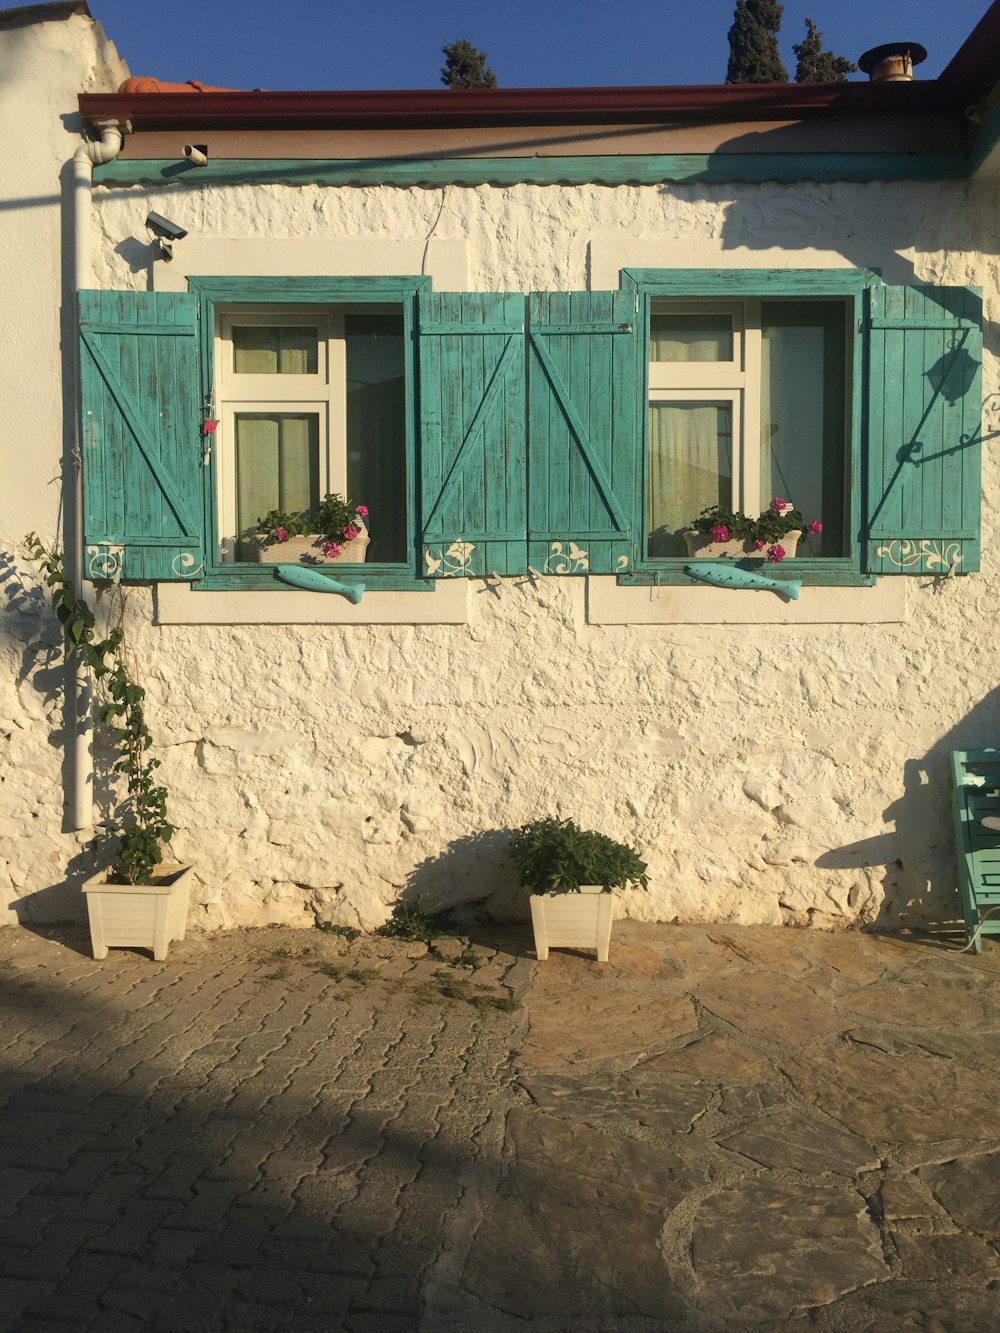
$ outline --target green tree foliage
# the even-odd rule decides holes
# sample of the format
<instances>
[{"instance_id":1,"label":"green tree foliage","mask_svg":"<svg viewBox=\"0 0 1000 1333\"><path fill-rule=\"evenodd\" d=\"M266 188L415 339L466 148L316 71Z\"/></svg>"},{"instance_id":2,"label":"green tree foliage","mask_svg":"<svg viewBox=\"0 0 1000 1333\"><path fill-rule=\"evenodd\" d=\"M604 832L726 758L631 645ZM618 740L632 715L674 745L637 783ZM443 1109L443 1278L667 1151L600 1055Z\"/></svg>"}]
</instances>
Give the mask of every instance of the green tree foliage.
<instances>
[{"instance_id":1,"label":"green tree foliage","mask_svg":"<svg viewBox=\"0 0 1000 1333\"><path fill-rule=\"evenodd\" d=\"M461 89L480 88L493 88L497 86L496 76L486 64L488 53L484 51L478 51L468 40L462 39L441 48L447 62L441 69L441 82L448 87Z\"/></svg>"},{"instance_id":2,"label":"green tree foliage","mask_svg":"<svg viewBox=\"0 0 1000 1333\"><path fill-rule=\"evenodd\" d=\"M857 71L857 66L845 58L823 50L821 35L812 19L806 18L806 36L802 42L791 47L797 58L797 63L794 79L796 83L811 82L833 82L846 81L847 75Z\"/></svg>"},{"instance_id":3,"label":"green tree foliage","mask_svg":"<svg viewBox=\"0 0 1000 1333\"><path fill-rule=\"evenodd\" d=\"M784 6L776 0L737 0L733 23L728 34L730 52L726 78L726 83L753 83L788 82L788 76L778 53L777 38Z\"/></svg>"}]
</instances>

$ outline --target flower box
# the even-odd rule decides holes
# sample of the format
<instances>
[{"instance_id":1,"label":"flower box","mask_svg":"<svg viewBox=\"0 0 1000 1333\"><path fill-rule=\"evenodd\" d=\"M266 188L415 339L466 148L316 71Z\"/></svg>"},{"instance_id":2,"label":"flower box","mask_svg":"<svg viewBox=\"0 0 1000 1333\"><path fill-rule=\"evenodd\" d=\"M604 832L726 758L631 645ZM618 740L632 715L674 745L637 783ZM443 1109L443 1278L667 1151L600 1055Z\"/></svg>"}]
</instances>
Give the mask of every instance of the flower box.
<instances>
[{"instance_id":1,"label":"flower box","mask_svg":"<svg viewBox=\"0 0 1000 1333\"><path fill-rule=\"evenodd\" d=\"M723 542L714 542L709 535L696 530L690 529L683 532L689 556L698 558L767 559L768 546L780 546L788 559L795 556L798 543L803 534L801 529L792 529L773 543L766 543L763 547L755 548L752 539L733 539Z\"/></svg>"},{"instance_id":2,"label":"flower box","mask_svg":"<svg viewBox=\"0 0 1000 1333\"><path fill-rule=\"evenodd\" d=\"M357 525L361 530L358 537L341 545L339 556L325 555L320 547L328 540L323 534L308 533L289 537L285 542L279 542L264 534L258 534L258 560L262 563L297 563L302 562L311 564L344 563L360 564L365 562L370 536L363 523L357 520Z\"/></svg>"},{"instance_id":3,"label":"flower box","mask_svg":"<svg viewBox=\"0 0 1000 1333\"><path fill-rule=\"evenodd\" d=\"M87 879L82 887L86 895L94 959L100 960L107 957L109 947L151 948L155 961L165 961L170 941L184 939L193 866L174 866L159 869L152 883L142 885L109 883L107 870Z\"/></svg>"}]
</instances>

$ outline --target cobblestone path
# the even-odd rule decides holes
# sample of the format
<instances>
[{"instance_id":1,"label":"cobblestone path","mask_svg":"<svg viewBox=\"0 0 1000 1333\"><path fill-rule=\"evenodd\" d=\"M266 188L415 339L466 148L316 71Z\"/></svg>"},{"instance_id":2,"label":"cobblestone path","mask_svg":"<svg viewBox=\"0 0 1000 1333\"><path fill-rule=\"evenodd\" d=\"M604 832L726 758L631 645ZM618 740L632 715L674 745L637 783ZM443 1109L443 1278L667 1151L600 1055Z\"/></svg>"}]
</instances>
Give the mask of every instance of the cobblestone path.
<instances>
[{"instance_id":1,"label":"cobblestone path","mask_svg":"<svg viewBox=\"0 0 1000 1333\"><path fill-rule=\"evenodd\" d=\"M13 1330L301 1330L444 1333L741 1333L997 1333L1000 1315L1000 945L974 959L938 942L795 931L617 924L609 965L558 950L541 966L530 961L526 934L514 932L503 949L446 939L431 953L421 944L269 929L185 940L164 964L125 950L94 963L82 931L0 931L0 1327Z\"/></svg>"}]
</instances>

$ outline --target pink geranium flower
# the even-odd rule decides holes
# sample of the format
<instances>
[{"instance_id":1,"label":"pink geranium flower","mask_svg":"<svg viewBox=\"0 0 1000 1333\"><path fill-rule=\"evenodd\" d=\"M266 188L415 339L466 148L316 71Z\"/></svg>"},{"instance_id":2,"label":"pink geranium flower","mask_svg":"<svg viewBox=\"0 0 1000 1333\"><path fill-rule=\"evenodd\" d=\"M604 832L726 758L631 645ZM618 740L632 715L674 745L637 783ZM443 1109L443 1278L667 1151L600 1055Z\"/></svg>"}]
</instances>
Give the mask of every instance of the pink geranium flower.
<instances>
[{"instance_id":1,"label":"pink geranium flower","mask_svg":"<svg viewBox=\"0 0 1000 1333\"><path fill-rule=\"evenodd\" d=\"M820 534L823 530L823 523L817 520L813 520L808 525L808 531L813 534Z\"/></svg>"},{"instance_id":2,"label":"pink geranium flower","mask_svg":"<svg viewBox=\"0 0 1000 1333\"><path fill-rule=\"evenodd\" d=\"M336 558L340 556L341 552L341 548L334 542L326 542L321 545L321 552L329 558Z\"/></svg>"},{"instance_id":3,"label":"pink geranium flower","mask_svg":"<svg viewBox=\"0 0 1000 1333\"><path fill-rule=\"evenodd\" d=\"M766 543L763 539L759 538L753 541L753 550L760 550L764 548Z\"/></svg>"},{"instance_id":4,"label":"pink geranium flower","mask_svg":"<svg viewBox=\"0 0 1000 1333\"><path fill-rule=\"evenodd\" d=\"M792 507L790 503L779 497L774 497L771 502L770 509L776 514L780 516L785 512L785 510Z\"/></svg>"},{"instance_id":5,"label":"pink geranium flower","mask_svg":"<svg viewBox=\"0 0 1000 1333\"><path fill-rule=\"evenodd\" d=\"M280 526L275 529L274 535L277 542L282 543L286 542L289 538L289 532L282 526Z\"/></svg>"},{"instance_id":6,"label":"pink geranium flower","mask_svg":"<svg viewBox=\"0 0 1000 1333\"><path fill-rule=\"evenodd\" d=\"M775 544L768 548L766 557L768 562L776 563L782 561L786 556L786 552L782 546Z\"/></svg>"},{"instance_id":7,"label":"pink geranium flower","mask_svg":"<svg viewBox=\"0 0 1000 1333\"><path fill-rule=\"evenodd\" d=\"M730 529L724 524L718 524L712 528L710 533L711 541L717 543L722 543L727 542L730 538Z\"/></svg>"},{"instance_id":8,"label":"pink geranium flower","mask_svg":"<svg viewBox=\"0 0 1000 1333\"><path fill-rule=\"evenodd\" d=\"M359 528L352 524L344 528L342 535L345 541L349 542L352 541L358 537L360 532Z\"/></svg>"},{"instance_id":9,"label":"pink geranium flower","mask_svg":"<svg viewBox=\"0 0 1000 1333\"><path fill-rule=\"evenodd\" d=\"M359 517L364 518L368 516L369 510L367 506L363 504L356 506L355 512Z\"/></svg>"}]
</instances>

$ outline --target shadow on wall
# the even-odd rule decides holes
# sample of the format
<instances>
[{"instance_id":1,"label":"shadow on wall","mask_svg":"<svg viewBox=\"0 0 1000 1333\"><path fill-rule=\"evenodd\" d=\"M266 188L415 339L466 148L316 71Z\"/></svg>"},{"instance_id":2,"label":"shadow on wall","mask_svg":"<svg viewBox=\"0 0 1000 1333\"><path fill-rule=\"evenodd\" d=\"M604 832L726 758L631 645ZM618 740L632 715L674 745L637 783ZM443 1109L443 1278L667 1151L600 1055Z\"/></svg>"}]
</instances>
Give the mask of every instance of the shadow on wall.
<instances>
[{"instance_id":1,"label":"shadow on wall","mask_svg":"<svg viewBox=\"0 0 1000 1333\"><path fill-rule=\"evenodd\" d=\"M815 860L816 868L838 870L884 866L883 899L877 918L865 928L874 931L896 930L928 919L955 919L958 911L949 763L951 750L1000 746L1000 686L991 690L957 725L944 734L923 756L906 761L903 774L904 794L883 810L883 821L893 829L825 852Z\"/></svg>"},{"instance_id":2,"label":"shadow on wall","mask_svg":"<svg viewBox=\"0 0 1000 1333\"><path fill-rule=\"evenodd\" d=\"M43 842L55 823L63 834L73 831L66 798L72 779L72 746L68 744L75 722L61 645L61 631L43 588L23 582L15 553L0 550L0 593L4 614L0 619L0 653L7 659L13 684L14 714L5 752L9 763L6 780L14 814L36 822ZM0 920L5 909L22 925L86 919L86 907L81 890L84 880L113 858L115 838L104 829L114 811L114 753L94 735L95 827L84 846L63 866L61 853L55 854L62 879L39 890L0 903ZM44 797L48 782L33 751L40 749L43 742L59 755L59 779L47 808ZM12 859L18 849L12 844Z\"/></svg>"},{"instance_id":3,"label":"shadow on wall","mask_svg":"<svg viewBox=\"0 0 1000 1333\"><path fill-rule=\"evenodd\" d=\"M457 925L473 924L484 916L499 922L524 921L529 915L526 893L519 886L509 859L508 848L511 829L483 831L453 840L440 855L426 858L410 871L399 899L405 906L433 914L448 911Z\"/></svg>"},{"instance_id":4,"label":"shadow on wall","mask_svg":"<svg viewBox=\"0 0 1000 1333\"><path fill-rule=\"evenodd\" d=\"M726 202L721 241L723 251L783 251L792 256L801 251L826 251L841 255L852 267L876 269L888 285L918 285L929 280L916 274L912 260L902 252L911 250L928 255L969 252L969 274L949 279L955 286L983 280L974 257L996 253L996 231L986 202L973 209L970 183L961 179L922 182L918 180L860 183L834 181L789 183L779 201L773 192L777 185L730 182L713 187L734 195ZM786 130L778 129L736 136L720 148L722 154L788 151L782 146ZM1000 325L984 320L983 334L986 348L995 353L1000 345ZM850 213L838 205L844 191L849 191Z\"/></svg>"},{"instance_id":5,"label":"shadow on wall","mask_svg":"<svg viewBox=\"0 0 1000 1333\"><path fill-rule=\"evenodd\" d=\"M118 838L103 827L97 827L88 839L86 847L78 852L66 863L64 876L59 882L9 900L2 905L18 924L27 928L69 922L85 922L88 918L87 904L82 889L83 883L97 871L115 862Z\"/></svg>"}]
</instances>

